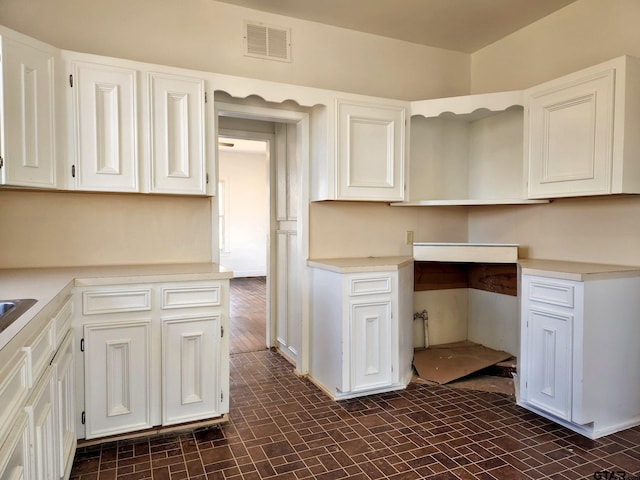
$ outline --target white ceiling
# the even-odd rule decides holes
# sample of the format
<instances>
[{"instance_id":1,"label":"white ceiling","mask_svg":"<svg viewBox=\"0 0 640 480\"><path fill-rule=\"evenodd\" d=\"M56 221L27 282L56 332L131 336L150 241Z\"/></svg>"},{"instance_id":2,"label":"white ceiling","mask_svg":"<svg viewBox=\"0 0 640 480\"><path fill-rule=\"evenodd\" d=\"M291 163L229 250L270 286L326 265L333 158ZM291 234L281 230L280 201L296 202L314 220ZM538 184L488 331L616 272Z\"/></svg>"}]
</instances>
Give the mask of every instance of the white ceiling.
<instances>
[{"instance_id":1,"label":"white ceiling","mask_svg":"<svg viewBox=\"0 0 640 480\"><path fill-rule=\"evenodd\" d=\"M258 10L365 32L436 47L471 53L504 37L577 0L218 0L223 2Z\"/></svg>"}]
</instances>

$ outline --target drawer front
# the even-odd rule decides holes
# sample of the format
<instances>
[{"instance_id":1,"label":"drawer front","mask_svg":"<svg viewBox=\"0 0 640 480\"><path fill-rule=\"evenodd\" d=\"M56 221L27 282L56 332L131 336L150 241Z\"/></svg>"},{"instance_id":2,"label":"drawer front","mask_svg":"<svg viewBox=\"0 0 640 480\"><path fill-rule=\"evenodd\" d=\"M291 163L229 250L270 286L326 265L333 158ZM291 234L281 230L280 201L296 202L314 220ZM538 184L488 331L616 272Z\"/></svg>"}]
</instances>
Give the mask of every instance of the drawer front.
<instances>
[{"instance_id":1,"label":"drawer front","mask_svg":"<svg viewBox=\"0 0 640 480\"><path fill-rule=\"evenodd\" d=\"M349 290L349 296L356 296L378 294L390 294L392 290L392 285L391 276L387 275L379 275L381 276L361 277L354 277L350 279Z\"/></svg>"},{"instance_id":2,"label":"drawer front","mask_svg":"<svg viewBox=\"0 0 640 480\"><path fill-rule=\"evenodd\" d=\"M94 315L116 313L146 311L151 310L151 288L142 288L144 289L126 290L105 290L87 291L83 292L83 315Z\"/></svg>"},{"instance_id":3,"label":"drawer front","mask_svg":"<svg viewBox=\"0 0 640 480\"><path fill-rule=\"evenodd\" d=\"M65 337L67 332L71 327L72 320L73 316L73 305L72 298L73 297L69 296L62 307L55 316L54 318L56 334L56 348L60 345L62 341Z\"/></svg>"},{"instance_id":4,"label":"drawer front","mask_svg":"<svg viewBox=\"0 0 640 480\"><path fill-rule=\"evenodd\" d=\"M567 308L574 308L575 298L575 288L572 284L537 278L532 278L529 283L528 296L528 300Z\"/></svg>"},{"instance_id":5,"label":"drawer front","mask_svg":"<svg viewBox=\"0 0 640 480\"><path fill-rule=\"evenodd\" d=\"M0 439L6 438L7 429L12 425L15 416L26 400L29 388L29 380L27 354L23 350L17 353L0 373Z\"/></svg>"},{"instance_id":6,"label":"drawer front","mask_svg":"<svg viewBox=\"0 0 640 480\"><path fill-rule=\"evenodd\" d=\"M53 357L56 349L55 328L55 322L53 317L38 335L21 348L27 354L29 386L32 387L48 365Z\"/></svg>"},{"instance_id":7,"label":"drawer front","mask_svg":"<svg viewBox=\"0 0 640 480\"><path fill-rule=\"evenodd\" d=\"M213 285L183 286L169 286L161 288L161 309L170 309L196 307L208 307L221 305L221 284L215 284Z\"/></svg>"}]
</instances>

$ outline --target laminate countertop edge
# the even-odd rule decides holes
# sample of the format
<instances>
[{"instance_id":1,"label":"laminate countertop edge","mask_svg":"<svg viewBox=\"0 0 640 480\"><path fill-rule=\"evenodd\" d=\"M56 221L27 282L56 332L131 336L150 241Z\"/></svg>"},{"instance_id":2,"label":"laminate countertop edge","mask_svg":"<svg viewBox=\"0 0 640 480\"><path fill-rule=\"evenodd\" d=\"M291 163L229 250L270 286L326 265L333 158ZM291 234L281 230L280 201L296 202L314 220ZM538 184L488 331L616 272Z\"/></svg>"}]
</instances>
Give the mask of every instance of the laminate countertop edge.
<instances>
[{"instance_id":1,"label":"laminate countertop edge","mask_svg":"<svg viewBox=\"0 0 640 480\"><path fill-rule=\"evenodd\" d=\"M517 259L523 274L562 279L581 282L586 281L622 278L640 277L640 266L634 266L578 262L555 260L533 259Z\"/></svg>"},{"instance_id":2,"label":"laminate countertop edge","mask_svg":"<svg viewBox=\"0 0 640 480\"><path fill-rule=\"evenodd\" d=\"M336 258L310 259L306 262L309 267L321 269L339 273L360 273L390 271L396 271L408 264L413 263L414 259L410 256L389 256L387 257L356 257Z\"/></svg>"}]
</instances>

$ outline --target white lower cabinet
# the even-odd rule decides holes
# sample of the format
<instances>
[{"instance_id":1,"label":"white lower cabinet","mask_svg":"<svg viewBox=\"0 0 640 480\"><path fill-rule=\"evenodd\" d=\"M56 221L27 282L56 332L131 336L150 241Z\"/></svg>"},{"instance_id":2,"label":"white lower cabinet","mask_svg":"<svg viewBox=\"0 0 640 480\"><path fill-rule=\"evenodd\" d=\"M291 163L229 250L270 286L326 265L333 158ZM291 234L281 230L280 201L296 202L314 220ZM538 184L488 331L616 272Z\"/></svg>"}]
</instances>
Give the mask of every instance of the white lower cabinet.
<instances>
[{"instance_id":1,"label":"white lower cabinet","mask_svg":"<svg viewBox=\"0 0 640 480\"><path fill-rule=\"evenodd\" d=\"M394 336L392 330L392 303L390 299L380 299L379 301L369 300L362 303L351 303L350 324L352 336L351 372L351 390L355 392L368 390L393 384L392 374L393 370L391 341Z\"/></svg>"},{"instance_id":2,"label":"white lower cabinet","mask_svg":"<svg viewBox=\"0 0 640 480\"><path fill-rule=\"evenodd\" d=\"M52 362L56 367L57 377L56 392L57 396L56 400L58 432L58 456L59 478L69 478L77 444L75 426L75 397L74 364L75 351L73 333L69 331Z\"/></svg>"},{"instance_id":3,"label":"white lower cabinet","mask_svg":"<svg viewBox=\"0 0 640 480\"><path fill-rule=\"evenodd\" d=\"M58 426L56 411L56 367L48 367L40 381L27 401L25 409L28 415L31 440L30 457L34 460L35 474L32 478L40 480L48 480L60 478L58 467L58 453L59 449Z\"/></svg>"},{"instance_id":4,"label":"white lower cabinet","mask_svg":"<svg viewBox=\"0 0 640 480\"><path fill-rule=\"evenodd\" d=\"M637 340L640 336L640 324L637 320L640 303L637 293L640 289L640 277L638 273L589 274L577 273L569 268L554 271L533 270L536 274L528 274L525 268L521 279L521 337L519 367L520 388L517 401L519 405L548 418L590 438L596 438L640 424L640 382L633 381L627 366L639 364L640 358L637 347Z\"/></svg>"},{"instance_id":5,"label":"white lower cabinet","mask_svg":"<svg viewBox=\"0 0 640 480\"><path fill-rule=\"evenodd\" d=\"M86 431L86 439L112 435L152 427L150 415L150 391L151 371L150 360L151 326L150 321L133 322L96 323L84 325L84 344Z\"/></svg>"},{"instance_id":6,"label":"white lower cabinet","mask_svg":"<svg viewBox=\"0 0 640 480\"><path fill-rule=\"evenodd\" d=\"M65 479L69 477L75 451L74 394L73 384L74 362L74 352L69 320L73 309L67 291L63 291L60 296L51 300L50 304L31 320L7 347L17 352L0 370L0 480L32 479L45 480Z\"/></svg>"},{"instance_id":7,"label":"white lower cabinet","mask_svg":"<svg viewBox=\"0 0 640 480\"><path fill-rule=\"evenodd\" d=\"M28 419L26 413L21 412L17 417L12 428L5 439L0 449L0 480L25 480L34 478L33 469L30 454L30 440Z\"/></svg>"},{"instance_id":8,"label":"white lower cabinet","mask_svg":"<svg viewBox=\"0 0 640 480\"><path fill-rule=\"evenodd\" d=\"M221 316L214 316L207 318L178 318L170 320L163 320L162 344L163 358L162 362L163 374L163 407L162 422L164 426L215 416L219 413L219 397L221 393L218 387L219 378L215 375L211 375L211 366L217 363L217 354L220 350Z\"/></svg>"},{"instance_id":9,"label":"white lower cabinet","mask_svg":"<svg viewBox=\"0 0 640 480\"><path fill-rule=\"evenodd\" d=\"M345 268L330 261L319 260L310 262L311 268L312 295L310 376L312 380L334 399L343 399L405 388L411 377L411 363L413 348L411 319L413 283L413 263L404 261L398 257L392 257L391 266L383 263L377 272L371 268ZM354 259L354 264L358 265L358 259Z\"/></svg>"},{"instance_id":10,"label":"white lower cabinet","mask_svg":"<svg viewBox=\"0 0 640 480\"><path fill-rule=\"evenodd\" d=\"M228 280L84 287L76 289L76 301L82 314L76 317L74 327L83 337L83 352L76 365L77 397L78 406L76 417L78 438L96 438L151 428L219 417L228 412L228 346L225 330L228 320Z\"/></svg>"},{"instance_id":11,"label":"white lower cabinet","mask_svg":"<svg viewBox=\"0 0 640 480\"><path fill-rule=\"evenodd\" d=\"M571 363L573 319L573 315L533 309L528 310L527 329L528 372L527 389L529 402L563 419L570 420L571 406Z\"/></svg>"}]
</instances>

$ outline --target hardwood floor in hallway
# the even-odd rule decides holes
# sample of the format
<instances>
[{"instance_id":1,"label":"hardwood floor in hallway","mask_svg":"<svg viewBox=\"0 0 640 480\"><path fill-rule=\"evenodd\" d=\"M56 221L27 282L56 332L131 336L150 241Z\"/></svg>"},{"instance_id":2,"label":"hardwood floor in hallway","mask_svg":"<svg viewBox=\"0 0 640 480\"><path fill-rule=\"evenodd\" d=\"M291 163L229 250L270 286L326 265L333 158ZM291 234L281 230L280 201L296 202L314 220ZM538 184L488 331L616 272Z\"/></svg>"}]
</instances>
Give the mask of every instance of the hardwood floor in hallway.
<instances>
[{"instance_id":1,"label":"hardwood floor in hallway","mask_svg":"<svg viewBox=\"0 0 640 480\"><path fill-rule=\"evenodd\" d=\"M230 282L230 354L253 352L266 349L266 277L247 277L245 278L233 278Z\"/></svg>"}]
</instances>

